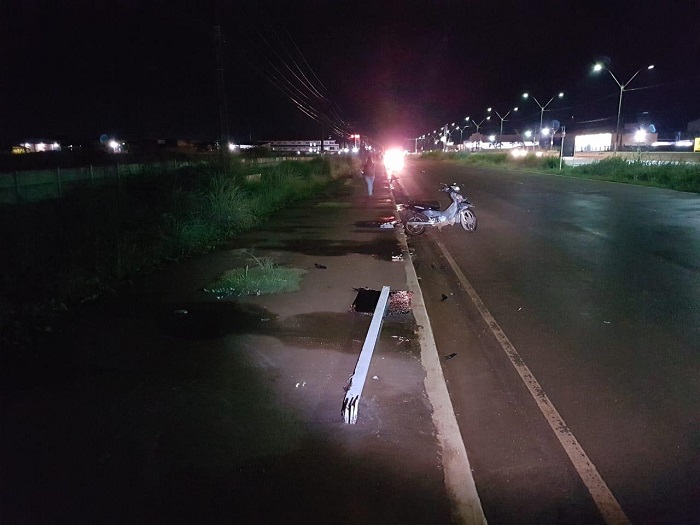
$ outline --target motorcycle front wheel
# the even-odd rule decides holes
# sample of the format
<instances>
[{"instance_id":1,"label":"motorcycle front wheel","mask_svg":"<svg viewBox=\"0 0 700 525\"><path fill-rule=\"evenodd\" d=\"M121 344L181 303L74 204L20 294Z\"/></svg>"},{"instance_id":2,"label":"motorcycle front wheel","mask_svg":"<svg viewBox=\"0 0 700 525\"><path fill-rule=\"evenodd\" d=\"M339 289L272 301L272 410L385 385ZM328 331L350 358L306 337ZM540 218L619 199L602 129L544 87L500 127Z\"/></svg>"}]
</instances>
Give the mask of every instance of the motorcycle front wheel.
<instances>
[{"instance_id":1,"label":"motorcycle front wheel","mask_svg":"<svg viewBox=\"0 0 700 525\"><path fill-rule=\"evenodd\" d=\"M477 227L477 219L475 214L469 209L464 209L459 212L460 218L460 223L464 230L469 231L475 231Z\"/></svg>"},{"instance_id":2,"label":"motorcycle front wheel","mask_svg":"<svg viewBox=\"0 0 700 525\"><path fill-rule=\"evenodd\" d=\"M427 216L421 213L414 213L409 213L404 221L404 228L407 235L414 236L419 235L424 233L427 227L421 225L417 226L406 224L410 221L427 222L428 220Z\"/></svg>"}]
</instances>

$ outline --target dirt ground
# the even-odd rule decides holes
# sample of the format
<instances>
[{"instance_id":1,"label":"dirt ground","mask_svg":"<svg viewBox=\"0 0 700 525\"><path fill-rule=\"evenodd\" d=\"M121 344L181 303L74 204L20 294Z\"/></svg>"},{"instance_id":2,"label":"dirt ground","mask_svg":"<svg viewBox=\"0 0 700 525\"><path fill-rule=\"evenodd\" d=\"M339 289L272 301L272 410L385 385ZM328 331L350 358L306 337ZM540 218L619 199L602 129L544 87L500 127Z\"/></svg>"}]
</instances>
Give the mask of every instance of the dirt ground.
<instances>
[{"instance_id":1,"label":"dirt ground","mask_svg":"<svg viewBox=\"0 0 700 525\"><path fill-rule=\"evenodd\" d=\"M115 296L84 304L39 341L36 354L19 368L5 370L0 397L0 520L4 523L124 523L128 522L215 523L235 520L239 523L450 523L450 502L444 487L440 452L433 425L412 313L386 317L361 401L358 425L344 425L340 412L345 388L372 318L349 310L358 287L405 289L406 273L391 257L400 253L393 230L371 227L378 218L392 213L382 187L371 200L362 195L364 181L355 179L312 202L283 211L265 226L234 239L230 245L213 253L181 262L142 278ZM218 298L202 290L226 270L244 265L248 257L241 248L306 271L299 292L248 298Z\"/></svg>"}]
</instances>

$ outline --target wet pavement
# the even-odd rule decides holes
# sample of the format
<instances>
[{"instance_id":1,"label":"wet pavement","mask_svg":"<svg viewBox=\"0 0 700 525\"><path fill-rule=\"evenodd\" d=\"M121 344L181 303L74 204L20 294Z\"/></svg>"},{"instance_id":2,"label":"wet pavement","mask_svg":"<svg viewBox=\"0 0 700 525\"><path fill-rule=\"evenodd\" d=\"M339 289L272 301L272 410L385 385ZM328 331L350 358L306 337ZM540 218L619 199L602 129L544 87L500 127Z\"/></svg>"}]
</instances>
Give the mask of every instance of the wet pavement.
<instances>
[{"instance_id":1,"label":"wet pavement","mask_svg":"<svg viewBox=\"0 0 700 525\"><path fill-rule=\"evenodd\" d=\"M375 198L366 198L362 179L353 179L316 200L284 210L263 227L239 236L222 250L175 264L142 278L116 296L85 304L73 313L68 323L46 334L30 364L5 376L0 394L0 516L3 523L124 523L128 522L217 523L234 520L238 523L450 523L452 516L430 402L426 394L415 320L410 312L387 317L370 368L356 425L345 425L340 414L345 387L352 372L372 317L350 311L358 288L406 290L406 276L395 231L376 227L393 212L388 190L377 180ZM276 264L306 270L298 292L221 300L203 290L227 270L245 265L252 255L271 258Z\"/></svg>"}]
</instances>

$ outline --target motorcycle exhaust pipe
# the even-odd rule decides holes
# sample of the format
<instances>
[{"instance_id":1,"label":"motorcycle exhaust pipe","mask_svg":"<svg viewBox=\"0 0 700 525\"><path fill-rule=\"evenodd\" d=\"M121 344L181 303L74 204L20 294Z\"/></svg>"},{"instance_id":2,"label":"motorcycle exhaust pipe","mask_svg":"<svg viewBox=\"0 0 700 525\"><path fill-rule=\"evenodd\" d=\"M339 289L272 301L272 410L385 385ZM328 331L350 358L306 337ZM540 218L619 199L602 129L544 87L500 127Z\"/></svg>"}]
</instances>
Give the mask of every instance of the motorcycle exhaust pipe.
<instances>
[{"instance_id":1,"label":"motorcycle exhaust pipe","mask_svg":"<svg viewBox=\"0 0 700 525\"><path fill-rule=\"evenodd\" d=\"M435 223L428 221L408 221L404 224L414 226L431 226Z\"/></svg>"}]
</instances>

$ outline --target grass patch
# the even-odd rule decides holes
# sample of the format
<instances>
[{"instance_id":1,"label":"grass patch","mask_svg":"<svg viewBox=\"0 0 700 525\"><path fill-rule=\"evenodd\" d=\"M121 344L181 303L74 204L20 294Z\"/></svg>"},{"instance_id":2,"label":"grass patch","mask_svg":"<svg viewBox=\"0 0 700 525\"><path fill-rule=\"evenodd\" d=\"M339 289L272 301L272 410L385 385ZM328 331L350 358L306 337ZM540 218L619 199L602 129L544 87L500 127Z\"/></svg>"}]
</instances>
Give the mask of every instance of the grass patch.
<instances>
[{"instance_id":1,"label":"grass patch","mask_svg":"<svg viewBox=\"0 0 700 525\"><path fill-rule=\"evenodd\" d=\"M615 158L611 157L597 162L576 167L566 167L561 173L570 176L655 187L682 191L700 193L700 164L694 163L653 163L643 160L628 161L622 158Z\"/></svg>"},{"instance_id":2,"label":"grass patch","mask_svg":"<svg viewBox=\"0 0 700 525\"><path fill-rule=\"evenodd\" d=\"M295 291L299 290L301 281L306 271L302 269L278 267L270 258L258 258L251 256L255 262L252 266L247 264L244 268L237 268L227 271L215 282L204 290L220 297L231 296L263 295Z\"/></svg>"},{"instance_id":3,"label":"grass patch","mask_svg":"<svg viewBox=\"0 0 700 525\"><path fill-rule=\"evenodd\" d=\"M517 158L504 152L471 153L467 152L430 152L420 156L424 159L455 161L464 164L471 165L507 167L513 169L524 169L552 175L563 175L582 178L640 185L690 192L700 193L700 163L652 162L640 156L631 161L620 157L611 157L589 164L574 167L564 165L559 169L559 155L547 155L540 157L531 154Z\"/></svg>"}]
</instances>

